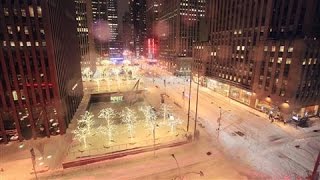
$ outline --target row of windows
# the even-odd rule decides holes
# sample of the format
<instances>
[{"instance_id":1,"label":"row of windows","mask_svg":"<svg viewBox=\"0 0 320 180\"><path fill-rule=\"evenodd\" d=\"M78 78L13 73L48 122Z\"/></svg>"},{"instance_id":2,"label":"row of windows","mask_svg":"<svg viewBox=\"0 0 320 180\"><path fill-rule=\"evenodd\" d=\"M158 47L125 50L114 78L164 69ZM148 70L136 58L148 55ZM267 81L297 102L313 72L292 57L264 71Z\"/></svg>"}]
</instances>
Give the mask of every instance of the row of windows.
<instances>
[{"instance_id":1,"label":"row of windows","mask_svg":"<svg viewBox=\"0 0 320 180\"><path fill-rule=\"evenodd\" d=\"M271 46L271 48L271 49L269 49L270 47L266 46L264 46L264 52L267 52L271 50L272 51L270 52L275 52L276 50L276 46ZM281 45L279 48L279 52L285 52L285 46ZM287 51L288 53L292 53L293 51L293 47L289 46L291 47L288 47Z\"/></svg>"},{"instance_id":2,"label":"row of windows","mask_svg":"<svg viewBox=\"0 0 320 180\"><path fill-rule=\"evenodd\" d=\"M25 47L23 46L30 47L32 46L32 42L29 41L25 42L20 41L19 44L20 47ZM7 45L13 47L17 46L15 45L17 44L13 41L11 41L8 43L5 41L3 41L3 46L6 47ZM46 42L44 41L42 42L39 43L38 41L35 41L34 47L35 46L37 47L41 45L39 44L42 43L41 44L44 48L46 46Z\"/></svg>"},{"instance_id":3,"label":"row of windows","mask_svg":"<svg viewBox=\"0 0 320 180\"><path fill-rule=\"evenodd\" d=\"M31 17L35 17L35 11L33 7L34 6L28 6L27 10L29 11L29 16ZM36 9L37 13L37 17L41 18L42 16L42 8L39 6L37 6ZM8 8L4 7L6 8L3 8L4 14L6 16L10 16L10 12ZM20 9L21 13L22 18L23 17L26 17L27 15L26 9ZM13 14L16 16L20 15L19 14L19 10L14 8L13 10Z\"/></svg>"}]
</instances>

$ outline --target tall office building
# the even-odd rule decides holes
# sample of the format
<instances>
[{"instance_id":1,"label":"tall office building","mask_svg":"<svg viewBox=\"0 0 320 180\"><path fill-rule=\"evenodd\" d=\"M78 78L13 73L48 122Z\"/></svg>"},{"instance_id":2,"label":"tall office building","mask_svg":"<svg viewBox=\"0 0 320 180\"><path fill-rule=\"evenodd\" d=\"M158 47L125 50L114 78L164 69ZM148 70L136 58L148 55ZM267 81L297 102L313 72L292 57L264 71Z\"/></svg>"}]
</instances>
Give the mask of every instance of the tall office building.
<instances>
[{"instance_id":1,"label":"tall office building","mask_svg":"<svg viewBox=\"0 0 320 180\"><path fill-rule=\"evenodd\" d=\"M156 32L156 28L158 24L159 10L159 1L157 0L146 0L146 27L147 47L147 53L146 55L150 62L157 62L159 49L159 40L158 36Z\"/></svg>"},{"instance_id":2,"label":"tall office building","mask_svg":"<svg viewBox=\"0 0 320 180\"><path fill-rule=\"evenodd\" d=\"M75 0L76 11L77 29L79 41L81 57L81 64L82 68L91 67L93 67L95 63L95 57L96 59L94 48L94 42L92 34L90 34L92 31L92 17L91 0Z\"/></svg>"},{"instance_id":3,"label":"tall office building","mask_svg":"<svg viewBox=\"0 0 320 180\"><path fill-rule=\"evenodd\" d=\"M133 0L129 1L129 10L131 15L131 19L133 27L133 35L134 49L136 57L142 56L144 54L145 50L146 30L146 0Z\"/></svg>"},{"instance_id":4,"label":"tall office building","mask_svg":"<svg viewBox=\"0 0 320 180\"><path fill-rule=\"evenodd\" d=\"M110 56L108 57L116 56L120 53L122 46L119 42L118 35L119 31L118 22L118 11L117 0L92 0L91 4L93 23L93 34L95 42L95 46L97 51L100 55L105 56Z\"/></svg>"},{"instance_id":5,"label":"tall office building","mask_svg":"<svg viewBox=\"0 0 320 180\"><path fill-rule=\"evenodd\" d=\"M16 139L20 140L65 133L67 127L81 100L83 95L80 66L80 52L78 42L76 27L75 6L74 1L56 0L39 0L29 1L8 0L0 2L0 67L1 71L0 76L0 135L1 141L6 142Z\"/></svg>"},{"instance_id":6,"label":"tall office building","mask_svg":"<svg viewBox=\"0 0 320 180\"><path fill-rule=\"evenodd\" d=\"M121 38L123 43L123 48L132 52L134 51L133 44L134 46L133 39L133 27L131 19L131 16L129 12L125 12L124 16L123 14L122 22L123 30Z\"/></svg>"},{"instance_id":7,"label":"tall office building","mask_svg":"<svg viewBox=\"0 0 320 180\"><path fill-rule=\"evenodd\" d=\"M209 55L205 57L201 57L199 51L208 49L207 43L199 43L194 47L195 71L198 66L203 68L203 73L199 76L206 76L203 83L209 88L249 106L256 108L262 111L279 111L283 113L286 119L292 113L297 113L303 116L307 111L311 116L319 112L320 96L319 86L320 66L319 60L320 56L320 1L316 0L305 1L301 0L280 1L274 0L260 0L254 1L248 0L244 0L240 3L230 0L211 0L209 5L210 9L208 12L210 19L210 31L209 35L210 51Z\"/></svg>"},{"instance_id":8,"label":"tall office building","mask_svg":"<svg viewBox=\"0 0 320 180\"><path fill-rule=\"evenodd\" d=\"M168 63L169 69L178 75L184 75L190 72L190 63L186 63L192 59L192 49L193 43L199 40L199 25L202 20L205 16L206 4L205 0L192 1L188 0L159 0L159 20L158 20L160 24L157 28L159 38L160 54L160 58Z\"/></svg>"},{"instance_id":9,"label":"tall office building","mask_svg":"<svg viewBox=\"0 0 320 180\"><path fill-rule=\"evenodd\" d=\"M146 0L146 34L148 38L155 38L156 36L155 27L156 27L159 15L159 0Z\"/></svg>"}]
</instances>

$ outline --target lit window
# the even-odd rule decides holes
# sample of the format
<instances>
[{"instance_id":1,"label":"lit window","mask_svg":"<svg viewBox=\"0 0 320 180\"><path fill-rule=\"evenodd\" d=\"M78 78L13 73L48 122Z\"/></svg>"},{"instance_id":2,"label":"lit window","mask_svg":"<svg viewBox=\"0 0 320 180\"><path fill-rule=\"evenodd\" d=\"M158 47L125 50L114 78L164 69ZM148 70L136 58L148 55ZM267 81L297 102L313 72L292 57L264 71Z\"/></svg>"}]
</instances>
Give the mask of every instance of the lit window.
<instances>
[{"instance_id":1,"label":"lit window","mask_svg":"<svg viewBox=\"0 0 320 180\"><path fill-rule=\"evenodd\" d=\"M42 46L46 46L46 42L42 42Z\"/></svg>"},{"instance_id":2,"label":"lit window","mask_svg":"<svg viewBox=\"0 0 320 180\"><path fill-rule=\"evenodd\" d=\"M274 52L276 51L276 47L274 46L273 45L271 51Z\"/></svg>"},{"instance_id":3,"label":"lit window","mask_svg":"<svg viewBox=\"0 0 320 180\"><path fill-rule=\"evenodd\" d=\"M3 41L3 45L5 48L6 44L6 41Z\"/></svg>"},{"instance_id":4,"label":"lit window","mask_svg":"<svg viewBox=\"0 0 320 180\"><path fill-rule=\"evenodd\" d=\"M293 47L289 47L288 50L288 52L293 52Z\"/></svg>"},{"instance_id":5,"label":"lit window","mask_svg":"<svg viewBox=\"0 0 320 180\"><path fill-rule=\"evenodd\" d=\"M270 58L269 62L273 62L272 63L274 62L274 58Z\"/></svg>"},{"instance_id":6,"label":"lit window","mask_svg":"<svg viewBox=\"0 0 320 180\"><path fill-rule=\"evenodd\" d=\"M12 27L11 26L7 26L7 29L9 34L13 34Z\"/></svg>"},{"instance_id":7,"label":"lit window","mask_svg":"<svg viewBox=\"0 0 320 180\"><path fill-rule=\"evenodd\" d=\"M242 46L242 50L245 50L245 46Z\"/></svg>"},{"instance_id":8,"label":"lit window","mask_svg":"<svg viewBox=\"0 0 320 180\"><path fill-rule=\"evenodd\" d=\"M16 90L12 91L12 93L14 101L17 101L18 100L18 96L16 91L14 91Z\"/></svg>"},{"instance_id":9,"label":"lit window","mask_svg":"<svg viewBox=\"0 0 320 180\"><path fill-rule=\"evenodd\" d=\"M21 48L22 47L24 46L22 41L19 42Z\"/></svg>"},{"instance_id":10,"label":"lit window","mask_svg":"<svg viewBox=\"0 0 320 180\"><path fill-rule=\"evenodd\" d=\"M309 58L309 60L308 64L310 65L312 62L312 58Z\"/></svg>"},{"instance_id":11,"label":"lit window","mask_svg":"<svg viewBox=\"0 0 320 180\"><path fill-rule=\"evenodd\" d=\"M31 46L31 42L29 41L25 43L28 45L26 46L30 47Z\"/></svg>"},{"instance_id":12,"label":"lit window","mask_svg":"<svg viewBox=\"0 0 320 180\"><path fill-rule=\"evenodd\" d=\"M35 46L39 46L39 42L35 42Z\"/></svg>"},{"instance_id":13,"label":"lit window","mask_svg":"<svg viewBox=\"0 0 320 180\"><path fill-rule=\"evenodd\" d=\"M307 64L306 63L306 59L305 58L302 64L303 65Z\"/></svg>"},{"instance_id":14,"label":"lit window","mask_svg":"<svg viewBox=\"0 0 320 180\"><path fill-rule=\"evenodd\" d=\"M286 64L289 64L287 65L291 64L291 60L292 62L291 58L287 58L286 60Z\"/></svg>"},{"instance_id":15,"label":"lit window","mask_svg":"<svg viewBox=\"0 0 320 180\"><path fill-rule=\"evenodd\" d=\"M4 12L5 17L6 16L9 16L9 12L8 8L3 8Z\"/></svg>"},{"instance_id":16,"label":"lit window","mask_svg":"<svg viewBox=\"0 0 320 180\"><path fill-rule=\"evenodd\" d=\"M29 34L28 27L26 25L24 28L24 31L26 35Z\"/></svg>"},{"instance_id":17,"label":"lit window","mask_svg":"<svg viewBox=\"0 0 320 180\"><path fill-rule=\"evenodd\" d=\"M32 6L29 6L29 11L30 17L34 17L34 10Z\"/></svg>"},{"instance_id":18,"label":"lit window","mask_svg":"<svg viewBox=\"0 0 320 180\"><path fill-rule=\"evenodd\" d=\"M42 10L40 6L38 6L37 9L38 17L42 17Z\"/></svg>"},{"instance_id":19,"label":"lit window","mask_svg":"<svg viewBox=\"0 0 320 180\"><path fill-rule=\"evenodd\" d=\"M318 63L317 62L317 58L314 59L314 64Z\"/></svg>"},{"instance_id":20,"label":"lit window","mask_svg":"<svg viewBox=\"0 0 320 180\"><path fill-rule=\"evenodd\" d=\"M264 46L264 51L267 52L268 50L268 46Z\"/></svg>"},{"instance_id":21,"label":"lit window","mask_svg":"<svg viewBox=\"0 0 320 180\"><path fill-rule=\"evenodd\" d=\"M17 26L17 31L20 32L20 26Z\"/></svg>"},{"instance_id":22,"label":"lit window","mask_svg":"<svg viewBox=\"0 0 320 180\"><path fill-rule=\"evenodd\" d=\"M22 17L26 17L26 10L25 9L21 9L21 11Z\"/></svg>"},{"instance_id":23,"label":"lit window","mask_svg":"<svg viewBox=\"0 0 320 180\"><path fill-rule=\"evenodd\" d=\"M14 47L15 46L15 42L11 41L10 44L10 46Z\"/></svg>"},{"instance_id":24,"label":"lit window","mask_svg":"<svg viewBox=\"0 0 320 180\"><path fill-rule=\"evenodd\" d=\"M240 50L240 46L237 46L237 50Z\"/></svg>"},{"instance_id":25,"label":"lit window","mask_svg":"<svg viewBox=\"0 0 320 180\"><path fill-rule=\"evenodd\" d=\"M280 47L279 51L282 52L284 52L284 46L280 46Z\"/></svg>"},{"instance_id":26,"label":"lit window","mask_svg":"<svg viewBox=\"0 0 320 180\"><path fill-rule=\"evenodd\" d=\"M281 64L282 62L282 58L280 56L277 61L278 64Z\"/></svg>"}]
</instances>

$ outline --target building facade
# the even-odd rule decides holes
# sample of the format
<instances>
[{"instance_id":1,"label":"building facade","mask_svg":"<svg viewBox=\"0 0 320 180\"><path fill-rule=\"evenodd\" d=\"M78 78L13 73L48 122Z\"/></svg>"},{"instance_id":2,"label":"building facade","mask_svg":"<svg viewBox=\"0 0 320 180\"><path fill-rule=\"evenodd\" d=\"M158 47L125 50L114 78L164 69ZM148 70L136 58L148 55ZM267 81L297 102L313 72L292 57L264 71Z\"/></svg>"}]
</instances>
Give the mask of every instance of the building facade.
<instances>
[{"instance_id":1,"label":"building facade","mask_svg":"<svg viewBox=\"0 0 320 180\"><path fill-rule=\"evenodd\" d=\"M178 67L176 61L181 57L192 57L192 49L193 43L199 41L199 32L200 22L205 18L206 4L205 0L194 1L184 0L159 0L159 14L158 25L156 29L159 39L160 52L159 53L160 59L166 61L169 70L180 71L184 69L190 72L190 64L184 67Z\"/></svg>"},{"instance_id":2,"label":"building facade","mask_svg":"<svg viewBox=\"0 0 320 180\"><path fill-rule=\"evenodd\" d=\"M124 16L123 14L122 22L123 28L122 37L123 46L124 50L130 51L133 52L134 50L133 44L134 46L133 38L133 28L131 20L131 16L129 12L125 12Z\"/></svg>"},{"instance_id":3,"label":"building facade","mask_svg":"<svg viewBox=\"0 0 320 180\"><path fill-rule=\"evenodd\" d=\"M130 1L129 2L129 9L131 17L131 21L133 28L133 44L135 56L138 57L142 56L145 52L146 32L146 0L132 0Z\"/></svg>"},{"instance_id":4,"label":"building facade","mask_svg":"<svg viewBox=\"0 0 320 180\"><path fill-rule=\"evenodd\" d=\"M119 48L122 48L121 46L119 47L119 42L118 11L118 7L117 0L91 0L91 6L93 22L92 27L93 28L92 33L93 33L96 52L101 56L107 57L111 57L115 55L119 52Z\"/></svg>"},{"instance_id":5,"label":"building facade","mask_svg":"<svg viewBox=\"0 0 320 180\"><path fill-rule=\"evenodd\" d=\"M91 33L88 32L92 32L92 21L93 23L92 17L91 0L75 0L76 11L77 29L78 34L79 42L81 57L81 65L83 70L87 67L94 67L95 62L94 43L93 37Z\"/></svg>"},{"instance_id":6,"label":"building facade","mask_svg":"<svg viewBox=\"0 0 320 180\"><path fill-rule=\"evenodd\" d=\"M158 21L159 13L159 0L146 0L146 34L148 38L156 38L156 35L155 28Z\"/></svg>"},{"instance_id":7,"label":"building facade","mask_svg":"<svg viewBox=\"0 0 320 180\"><path fill-rule=\"evenodd\" d=\"M207 87L224 95L247 105L265 112L274 111L281 111L287 119L293 112L302 116L308 112L310 116L319 112L320 90L320 65L319 61L320 53L320 2L316 0L305 1L299 0L286 1L266 0L260 0L256 1L246 0L240 3L229 0L212 0L208 2L210 7L207 14L210 19L210 30L209 34L210 54L206 59L197 57L195 58L202 61L205 66L205 70L204 75L207 77L204 82Z\"/></svg>"},{"instance_id":8,"label":"building facade","mask_svg":"<svg viewBox=\"0 0 320 180\"><path fill-rule=\"evenodd\" d=\"M21 140L65 133L67 127L83 96L80 65L80 51L78 43L76 18L74 1L55 0L15 1L0 1L0 67L1 71L0 76L0 137L1 141L6 143L11 140Z\"/></svg>"}]
</instances>

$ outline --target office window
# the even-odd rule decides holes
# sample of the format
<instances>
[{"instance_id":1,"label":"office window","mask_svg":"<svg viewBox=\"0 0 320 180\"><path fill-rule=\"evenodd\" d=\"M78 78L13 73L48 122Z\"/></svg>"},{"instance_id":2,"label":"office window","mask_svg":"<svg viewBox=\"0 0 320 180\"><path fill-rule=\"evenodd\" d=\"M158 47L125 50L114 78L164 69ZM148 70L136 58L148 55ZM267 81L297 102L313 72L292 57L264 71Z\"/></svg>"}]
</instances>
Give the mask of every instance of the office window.
<instances>
[{"instance_id":1,"label":"office window","mask_svg":"<svg viewBox=\"0 0 320 180\"><path fill-rule=\"evenodd\" d=\"M40 6L38 6L37 9L38 17L42 17L42 10Z\"/></svg>"},{"instance_id":2,"label":"office window","mask_svg":"<svg viewBox=\"0 0 320 180\"><path fill-rule=\"evenodd\" d=\"M7 29L9 34L13 34L12 27L11 26L7 26Z\"/></svg>"},{"instance_id":3,"label":"office window","mask_svg":"<svg viewBox=\"0 0 320 180\"><path fill-rule=\"evenodd\" d=\"M264 51L267 52L268 50L268 46L264 46Z\"/></svg>"},{"instance_id":4,"label":"office window","mask_svg":"<svg viewBox=\"0 0 320 180\"><path fill-rule=\"evenodd\" d=\"M4 12L5 17L6 16L9 16L9 12L8 8L3 8Z\"/></svg>"},{"instance_id":5,"label":"office window","mask_svg":"<svg viewBox=\"0 0 320 180\"><path fill-rule=\"evenodd\" d=\"M284 46L280 46L279 52L284 52Z\"/></svg>"},{"instance_id":6,"label":"office window","mask_svg":"<svg viewBox=\"0 0 320 180\"><path fill-rule=\"evenodd\" d=\"M291 64L292 59L291 58L287 58L286 60L286 64Z\"/></svg>"},{"instance_id":7,"label":"office window","mask_svg":"<svg viewBox=\"0 0 320 180\"><path fill-rule=\"evenodd\" d=\"M26 17L26 10L25 9L21 9L21 11L22 17Z\"/></svg>"},{"instance_id":8,"label":"office window","mask_svg":"<svg viewBox=\"0 0 320 180\"><path fill-rule=\"evenodd\" d=\"M25 34L28 35L29 33L28 28L29 27L25 26L24 29Z\"/></svg>"},{"instance_id":9,"label":"office window","mask_svg":"<svg viewBox=\"0 0 320 180\"><path fill-rule=\"evenodd\" d=\"M32 6L29 6L29 11L30 17L34 17L34 10Z\"/></svg>"},{"instance_id":10,"label":"office window","mask_svg":"<svg viewBox=\"0 0 320 180\"><path fill-rule=\"evenodd\" d=\"M288 50L288 52L293 52L293 47L289 47Z\"/></svg>"}]
</instances>

